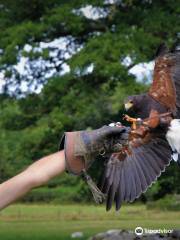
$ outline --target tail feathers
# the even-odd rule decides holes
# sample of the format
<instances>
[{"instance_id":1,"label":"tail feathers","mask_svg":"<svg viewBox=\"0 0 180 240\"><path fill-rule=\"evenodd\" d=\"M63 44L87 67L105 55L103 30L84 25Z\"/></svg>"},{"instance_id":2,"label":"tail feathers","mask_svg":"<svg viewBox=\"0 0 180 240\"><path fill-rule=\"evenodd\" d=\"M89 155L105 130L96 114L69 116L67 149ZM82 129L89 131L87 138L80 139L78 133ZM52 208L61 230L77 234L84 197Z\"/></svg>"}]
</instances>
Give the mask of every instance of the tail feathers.
<instances>
[{"instance_id":1,"label":"tail feathers","mask_svg":"<svg viewBox=\"0 0 180 240\"><path fill-rule=\"evenodd\" d=\"M180 155L176 150L174 151L173 151L172 155L172 159L180 165Z\"/></svg>"},{"instance_id":2,"label":"tail feathers","mask_svg":"<svg viewBox=\"0 0 180 240\"><path fill-rule=\"evenodd\" d=\"M180 168L180 154L177 153L177 151L173 151L172 155L172 159L176 162L177 162L177 163L179 166Z\"/></svg>"},{"instance_id":3,"label":"tail feathers","mask_svg":"<svg viewBox=\"0 0 180 240\"><path fill-rule=\"evenodd\" d=\"M180 166L180 119L173 119L170 124L169 128L166 134L166 138L168 142L171 147L172 151L172 159L178 163Z\"/></svg>"}]
</instances>

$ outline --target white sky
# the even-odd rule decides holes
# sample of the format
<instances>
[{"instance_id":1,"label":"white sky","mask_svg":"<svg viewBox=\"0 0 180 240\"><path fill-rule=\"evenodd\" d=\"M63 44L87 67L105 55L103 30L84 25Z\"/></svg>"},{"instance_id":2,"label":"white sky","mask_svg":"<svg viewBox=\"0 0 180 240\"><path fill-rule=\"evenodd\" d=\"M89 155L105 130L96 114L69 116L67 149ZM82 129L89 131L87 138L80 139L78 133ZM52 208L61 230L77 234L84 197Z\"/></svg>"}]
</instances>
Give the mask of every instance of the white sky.
<instances>
[{"instance_id":1,"label":"white sky","mask_svg":"<svg viewBox=\"0 0 180 240\"><path fill-rule=\"evenodd\" d=\"M135 75L137 81L142 82L140 81L146 80L150 81L152 77L152 74L154 66L154 61L152 61L148 63L139 63L129 70L129 73ZM40 45L41 49L39 48L35 49L38 51L44 48L53 47L57 47L58 45L58 48L65 49L66 47L63 42L64 42L64 38L63 41L60 39L56 39L51 42L47 43L41 42ZM29 58L21 56L20 60L17 65L14 66L21 75L25 75L26 74L26 70L25 68L27 64ZM62 69L61 74L64 74L69 72L70 70L69 66L65 63L62 65ZM1 71L0 74L0 91L2 91L2 87L5 82L4 79L4 75ZM26 82L22 82L21 87L23 91L24 92L29 89ZM124 61L123 64L127 66L132 62L128 56ZM56 72L55 69L45 75L47 78L52 76ZM31 46L26 44L24 48L24 50L29 51L33 48ZM92 63L88 68L86 72L92 72L94 67ZM33 91L38 93L42 90L42 86L38 86L40 87ZM71 56L67 55L67 59ZM38 67L38 60L36 63ZM13 87L11 90L13 91ZM54 54L56 53L51 53Z\"/></svg>"},{"instance_id":2,"label":"white sky","mask_svg":"<svg viewBox=\"0 0 180 240\"><path fill-rule=\"evenodd\" d=\"M152 61L148 63L140 63L136 65L132 68L129 70L129 74L130 73L136 76L136 80L139 82L142 82L144 80L148 81L148 82L152 80L152 76L154 67L154 61Z\"/></svg>"},{"instance_id":3,"label":"white sky","mask_svg":"<svg viewBox=\"0 0 180 240\"><path fill-rule=\"evenodd\" d=\"M0 73L0 91L2 91L2 88L5 82L4 79L4 75L1 71Z\"/></svg>"}]
</instances>

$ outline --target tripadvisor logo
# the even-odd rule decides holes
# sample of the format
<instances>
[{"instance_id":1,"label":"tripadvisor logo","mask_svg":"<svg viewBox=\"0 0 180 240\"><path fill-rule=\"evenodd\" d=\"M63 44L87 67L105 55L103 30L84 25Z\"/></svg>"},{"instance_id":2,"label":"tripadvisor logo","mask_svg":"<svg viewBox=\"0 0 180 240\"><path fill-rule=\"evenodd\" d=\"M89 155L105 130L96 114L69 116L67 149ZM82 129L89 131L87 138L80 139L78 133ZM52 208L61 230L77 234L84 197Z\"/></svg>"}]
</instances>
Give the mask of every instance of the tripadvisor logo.
<instances>
[{"instance_id":1,"label":"tripadvisor logo","mask_svg":"<svg viewBox=\"0 0 180 240\"><path fill-rule=\"evenodd\" d=\"M141 227L136 227L135 230L135 234L139 236L143 234L143 228Z\"/></svg>"},{"instance_id":2,"label":"tripadvisor logo","mask_svg":"<svg viewBox=\"0 0 180 240\"><path fill-rule=\"evenodd\" d=\"M173 232L173 230L171 229L150 229L144 228L144 229L141 227L136 227L135 230L135 234L139 236L143 235L144 234L168 234Z\"/></svg>"}]
</instances>

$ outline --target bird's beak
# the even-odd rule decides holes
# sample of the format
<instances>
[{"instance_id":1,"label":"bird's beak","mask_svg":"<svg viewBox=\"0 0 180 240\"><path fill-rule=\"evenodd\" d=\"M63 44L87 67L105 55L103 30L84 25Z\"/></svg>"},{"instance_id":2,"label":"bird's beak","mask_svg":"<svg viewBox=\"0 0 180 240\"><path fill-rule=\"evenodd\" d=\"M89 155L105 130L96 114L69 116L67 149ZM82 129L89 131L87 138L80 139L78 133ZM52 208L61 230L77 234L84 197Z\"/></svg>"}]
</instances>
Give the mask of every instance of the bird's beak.
<instances>
[{"instance_id":1,"label":"bird's beak","mask_svg":"<svg viewBox=\"0 0 180 240\"><path fill-rule=\"evenodd\" d=\"M125 103L125 110L128 111L132 106L133 108L133 103L132 102L129 102Z\"/></svg>"}]
</instances>

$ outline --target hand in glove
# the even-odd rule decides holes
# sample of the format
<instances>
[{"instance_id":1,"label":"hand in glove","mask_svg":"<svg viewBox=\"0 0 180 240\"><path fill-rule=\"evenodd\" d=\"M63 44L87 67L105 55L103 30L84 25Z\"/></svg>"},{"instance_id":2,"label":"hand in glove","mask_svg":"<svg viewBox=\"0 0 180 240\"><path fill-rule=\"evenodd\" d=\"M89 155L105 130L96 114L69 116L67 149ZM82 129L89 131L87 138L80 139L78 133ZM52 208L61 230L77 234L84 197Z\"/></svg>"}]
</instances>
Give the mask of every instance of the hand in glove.
<instances>
[{"instance_id":1,"label":"hand in glove","mask_svg":"<svg viewBox=\"0 0 180 240\"><path fill-rule=\"evenodd\" d=\"M86 131L66 132L63 137L60 144L60 149L64 148L65 154L66 166L66 170L71 173L78 175L80 175L84 169L87 170L91 165L95 159L99 155L104 155L108 153L112 153L121 151L122 147L128 143L128 138L129 128L122 126L123 125L118 126L114 125L115 126L104 126L98 129L90 131Z\"/></svg>"}]
</instances>

